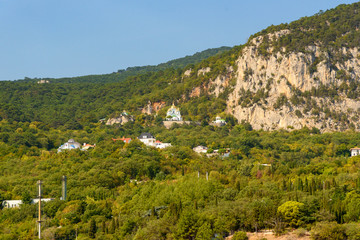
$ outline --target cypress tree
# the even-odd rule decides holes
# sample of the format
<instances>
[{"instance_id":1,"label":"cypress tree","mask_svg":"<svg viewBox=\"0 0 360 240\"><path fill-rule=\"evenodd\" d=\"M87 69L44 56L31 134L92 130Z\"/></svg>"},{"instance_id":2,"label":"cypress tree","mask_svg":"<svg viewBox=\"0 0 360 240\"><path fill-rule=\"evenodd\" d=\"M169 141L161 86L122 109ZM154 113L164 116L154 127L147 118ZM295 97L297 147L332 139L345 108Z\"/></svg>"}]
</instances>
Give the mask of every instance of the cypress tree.
<instances>
[{"instance_id":1,"label":"cypress tree","mask_svg":"<svg viewBox=\"0 0 360 240\"><path fill-rule=\"evenodd\" d=\"M91 219L90 223L89 232L89 237L91 238L95 238L96 232L97 232L97 228L96 223L94 219Z\"/></svg>"},{"instance_id":2,"label":"cypress tree","mask_svg":"<svg viewBox=\"0 0 360 240\"><path fill-rule=\"evenodd\" d=\"M102 223L102 232L105 233L106 233L106 224L104 220Z\"/></svg>"}]
</instances>

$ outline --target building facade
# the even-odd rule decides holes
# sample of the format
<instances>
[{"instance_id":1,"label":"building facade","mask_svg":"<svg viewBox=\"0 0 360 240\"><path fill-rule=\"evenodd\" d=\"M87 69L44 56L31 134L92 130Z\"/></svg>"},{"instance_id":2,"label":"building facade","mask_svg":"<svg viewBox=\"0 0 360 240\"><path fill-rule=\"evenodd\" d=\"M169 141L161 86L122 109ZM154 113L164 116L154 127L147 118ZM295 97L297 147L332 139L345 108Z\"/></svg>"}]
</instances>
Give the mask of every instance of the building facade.
<instances>
[{"instance_id":1,"label":"building facade","mask_svg":"<svg viewBox=\"0 0 360 240\"><path fill-rule=\"evenodd\" d=\"M147 146L155 146L156 139L155 138L151 133L143 133L137 138Z\"/></svg>"},{"instance_id":2,"label":"building facade","mask_svg":"<svg viewBox=\"0 0 360 240\"><path fill-rule=\"evenodd\" d=\"M168 110L167 113L166 120L169 121L181 121L183 120L181 116L180 110L173 104Z\"/></svg>"},{"instance_id":3,"label":"building facade","mask_svg":"<svg viewBox=\"0 0 360 240\"><path fill-rule=\"evenodd\" d=\"M360 148L352 148L350 149L351 153L351 156L356 156L360 155Z\"/></svg>"},{"instance_id":4,"label":"building facade","mask_svg":"<svg viewBox=\"0 0 360 240\"><path fill-rule=\"evenodd\" d=\"M79 143L74 141L76 140L73 139L69 139L68 142L65 143L58 148L58 152L62 152L64 150L70 150L77 149L81 149L82 145Z\"/></svg>"}]
</instances>

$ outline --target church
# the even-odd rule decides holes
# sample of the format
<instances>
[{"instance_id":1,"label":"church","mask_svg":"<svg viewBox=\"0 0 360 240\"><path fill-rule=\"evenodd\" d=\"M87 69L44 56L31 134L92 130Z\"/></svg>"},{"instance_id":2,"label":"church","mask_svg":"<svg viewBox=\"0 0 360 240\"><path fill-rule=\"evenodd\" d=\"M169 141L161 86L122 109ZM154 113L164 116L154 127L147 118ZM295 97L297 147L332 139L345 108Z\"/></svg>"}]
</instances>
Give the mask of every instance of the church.
<instances>
[{"instance_id":1,"label":"church","mask_svg":"<svg viewBox=\"0 0 360 240\"><path fill-rule=\"evenodd\" d=\"M166 119L168 121L181 121L183 120L181 116L180 110L174 105L174 102L173 105L168 109Z\"/></svg>"}]
</instances>

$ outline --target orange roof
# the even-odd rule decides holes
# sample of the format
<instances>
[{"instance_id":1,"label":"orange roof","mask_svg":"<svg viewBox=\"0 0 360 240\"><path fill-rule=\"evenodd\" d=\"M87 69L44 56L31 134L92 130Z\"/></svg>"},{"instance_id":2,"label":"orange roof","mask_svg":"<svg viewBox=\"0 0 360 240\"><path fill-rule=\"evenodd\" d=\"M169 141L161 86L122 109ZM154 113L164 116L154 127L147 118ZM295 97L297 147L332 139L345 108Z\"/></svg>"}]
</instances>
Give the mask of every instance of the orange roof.
<instances>
[{"instance_id":1,"label":"orange roof","mask_svg":"<svg viewBox=\"0 0 360 240\"><path fill-rule=\"evenodd\" d=\"M95 147L97 145L93 144L95 145L87 144L82 145L85 147Z\"/></svg>"},{"instance_id":2,"label":"orange roof","mask_svg":"<svg viewBox=\"0 0 360 240\"><path fill-rule=\"evenodd\" d=\"M115 142L116 141L122 141L126 143L128 143L133 139L129 138L121 137L123 138L115 139L117 138L113 138L111 139Z\"/></svg>"},{"instance_id":3,"label":"orange roof","mask_svg":"<svg viewBox=\"0 0 360 240\"><path fill-rule=\"evenodd\" d=\"M125 141L126 140L127 141L132 139L130 138L126 138L122 137L124 138L119 139Z\"/></svg>"}]
</instances>

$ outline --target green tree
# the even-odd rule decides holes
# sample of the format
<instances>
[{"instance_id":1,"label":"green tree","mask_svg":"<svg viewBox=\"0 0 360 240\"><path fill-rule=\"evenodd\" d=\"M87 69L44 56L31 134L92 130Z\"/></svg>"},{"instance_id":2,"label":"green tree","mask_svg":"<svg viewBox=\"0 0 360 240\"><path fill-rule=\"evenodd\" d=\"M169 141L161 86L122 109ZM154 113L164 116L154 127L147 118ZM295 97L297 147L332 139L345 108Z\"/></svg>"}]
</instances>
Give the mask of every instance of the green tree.
<instances>
[{"instance_id":1,"label":"green tree","mask_svg":"<svg viewBox=\"0 0 360 240\"><path fill-rule=\"evenodd\" d=\"M94 219L91 219L89 227L89 237L91 238L95 238L96 232L97 232L97 228L96 223Z\"/></svg>"},{"instance_id":2,"label":"green tree","mask_svg":"<svg viewBox=\"0 0 360 240\"><path fill-rule=\"evenodd\" d=\"M359 221L360 215L360 193L359 195L356 191L352 191L348 193L347 194L345 200L345 207L346 213L344 217L345 221L349 222L351 221L355 221L353 222Z\"/></svg>"},{"instance_id":3,"label":"green tree","mask_svg":"<svg viewBox=\"0 0 360 240\"><path fill-rule=\"evenodd\" d=\"M205 240L212 239L213 235L213 232L209 223L208 222L204 222L199 228L196 235L196 240Z\"/></svg>"},{"instance_id":4,"label":"green tree","mask_svg":"<svg viewBox=\"0 0 360 240\"><path fill-rule=\"evenodd\" d=\"M194 211L184 211L179 220L177 228L177 235L179 238L180 239L195 239L198 227L197 224L197 220L198 222L197 216Z\"/></svg>"},{"instance_id":5,"label":"green tree","mask_svg":"<svg viewBox=\"0 0 360 240\"><path fill-rule=\"evenodd\" d=\"M31 204L32 200L31 196L29 192L30 191L25 190L22 195L22 203L25 204Z\"/></svg>"},{"instance_id":6,"label":"green tree","mask_svg":"<svg viewBox=\"0 0 360 240\"><path fill-rule=\"evenodd\" d=\"M301 219L303 216L304 215L302 209L304 205L304 204L299 202L293 201L288 201L278 207L278 212L280 215L284 220L290 227L297 227L302 225L303 223Z\"/></svg>"}]
</instances>

